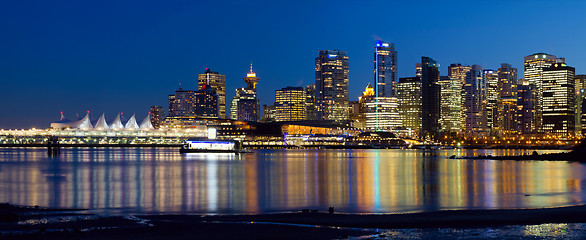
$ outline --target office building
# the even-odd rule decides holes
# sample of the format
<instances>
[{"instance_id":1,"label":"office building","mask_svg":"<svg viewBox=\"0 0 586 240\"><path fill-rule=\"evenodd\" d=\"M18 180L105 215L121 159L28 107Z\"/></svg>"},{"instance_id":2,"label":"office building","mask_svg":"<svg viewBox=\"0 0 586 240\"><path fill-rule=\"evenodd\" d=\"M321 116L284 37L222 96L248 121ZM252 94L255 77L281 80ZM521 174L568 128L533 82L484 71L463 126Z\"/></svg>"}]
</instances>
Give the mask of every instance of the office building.
<instances>
[{"instance_id":1,"label":"office building","mask_svg":"<svg viewBox=\"0 0 586 240\"><path fill-rule=\"evenodd\" d=\"M219 118L218 100L219 98L214 89L209 85L203 85L201 89L195 92L195 100L194 102L195 116L202 118Z\"/></svg>"},{"instance_id":2,"label":"office building","mask_svg":"<svg viewBox=\"0 0 586 240\"><path fill-rule=\"evenodd\" d=\"M422 86L420 77L410 77L406 78L400 78L396 88L398 101L399 115L402 121L402 126L403 134L410 137L415 137L420 135L422 124Z\"/></svg>"},{"instance_id":3,"label":"office building","mask_svg":"<svg viewBox=\"0 0 586 240\"><path fill-rule=\"evenodd\" d=\"M195 91L191 90L184 90L180 87L179 89L175 91L174 95L169 95L169 117L182 116L195 116L195 110L194 106L195 98Z\"/></svg>"},{"instance_id":4,"label":"office building","mask_svg":"<svg viewBox=\"0 0 586 240\"><path fill-rule=\"evenodd\" d=\"M316 116L315 99L315 84L310 84L312 85L307 85L305 89L306 103L306 119L310 121L317 120Z\"/></svg>"},{"instance_id":5,"label":"office building","mask_svg":"<svg viewBox=\"0 0 586 240\"><path fill-rule=\"evenodd\" d=\"M518 128L517 125L517 74L517 69L506 63L502 63L500 68L498 70L498 83L497 90L498 96L496 118L492 117L496 121L493 127L502 135L503 134L508 135L517 133Z\"/></svg>"},{"instance_id":6,"label":"office building","mask_svg":"<svg viewBox=\"0 0 586 240\"><path fill-rule=\"evenodd\" d=\"M543 68L541 77L543 93L542 94L542 129L544 133L560 136L572 136L576 134L575 119L576 96L575 85L575 69L566 65L565 63L554 63L552 66Z\"/></svg>"},{"instance_id":7,"label":"office building","mask_svg":"<svg viewBox=\"0 0 586 240\"><path fill-rule=\"evenodd\" d=\"M204 85L208 85L212 87L216 92L218 96L218 104L219 118L226 118L226 114L225 81L225 75L219 74L218 72L214 72L210 69L206 68L206 71L202 74L198 74L198 90L202 89Z\"/></svg>"},{"instance_id":8,"label":"office building","mask_svg":"<svg viewBox=\"0 0 586 240\"><path fill-rule=\"evenodd\" d=\"M498 72L494 70L490 69L484 69L483 72L484 82L486 90L485 89L486 94L485 99L486 115L486 119L487 131L491 133L495 133L499 131L497 124L498 109L499 95L498 86L499 81Z\"/></svg>"},{"instance_id":9,"label":"office building","mask_svg":"<svg viewBox=\"0 0 586 240\"><path fill-rule=\"evenodd\" d=\"M555 64L557 59L556 56L543 53L536 53L531 55L524 57L524 79L534 86L536 95L535 118L533 121L538 132L543 133L542 124L543 98L542 100L543 86L542 69L547 68Z\"/></svg>"},{"instance_id":10,"label":"office building","mask_svg":"<svg viewBox=\"0 0 586 240\"><path fill-rule=\"evenodd\" d=\"M465 121L464 129L466 134L477 136L484 134L488 132L487 124L486 101L486 84L482 67L478 65L472 65L471 70L466 73L465 82L463 88L463 109Z\"/></svg>"},{"instance_id":11,"label":"office building","mask_svg":"<svg viewBox=\"0 0 586 240\"><path fill-rule=\"evenodd\" d=\"M164 120L166 115L165 116L165 111L163 107L161 106L151 106L150 110L151 116L151 123L153 127L153 128L158 129L160 128L161 124Z\"/></svg>"},{"instance_id":12,"label":"office building","mask_svg":"<svg viewBox=\"0 0 586 240\"><path fill-rule=\"evenodd\" d=\"M394 85L397 81L397 53L394 44L380 41L376 41L374 56L374 73L375 89L376 97L390 97L394 96Z\"/></svg>"},{"instance_id":13,"label":"office building","mask_svg":"<svg viewBox=\"0 0 586 240\"><path fill-rule=\"evenodd\" d=\"M462 132L462 83L460 79L447 76L441 76L439 82L441 89L441 99L440 120L441 132L447 134L453 135Z\"/></svg>"},{"instance_id":14,"label":"office building","mask_svg":"<svg viewBox=\"0 0 586 240\"><path fill-rule=\"evenodd\" d=\"M367 131L381 131L390 132L402 126L402 123L400 115L398 111L398 101L396 97L370 97L365 99L365 127Z\"/></svg>"},{"instance_id":15,"label":"office building","mask_svg":"<svg viewBox=\"0 0 586 240\"><path fill-rule=\"evenodd\" d=\"M519 79L517 87L517 133L525 135L529 134L533 134L537 133L536 112L537 98L537 94L534 85L523 79Z\"/></svg>"},{"instance_id":16,"label":"office building","mask_svg":"<svg viewBox=\"0 0 586 240\"><path fill-rule=\"evenodd\" d=\"M184 90L181 88L175 91L175 94L169 96L169 117L188 117L211 118L218 118L218 97L214 90L208 85L204 85L201 90L196 91L190 90Z\"/></svg>"},{"instance_id":17,"label":"office building","mask_svg":"<svg viewBox=\"0 0 586 240\"><path fill-rule=\"evenodd\" d=\"M416 77L421 77L422 66L421 63L416 63Z\"/></svg>"},{"instance_id":18,"label":"office building","mask_svg":"<svg viewBox=\"0 0 586 240\"><path fill-rule=\"evenodd\" d=\"M316 120L323 120L346 121L348 118L348 83L349 61L345 51L334 50L321 50L315 60L315 96Z\"/></svg>"},{"instance_id":19,"label":"office building","mask_svg":"<svg viewBox=\"0 0 586 240\"><path fill-rule=\"evenodd\" d=\"M306 100L305 91L303 87L287 87L275 91L275 104L276 112L275 121L302 121L306 120Z\"/></svg>"},{"instance_id":20,"label":"office building","mask_svg":"<svg viewBox=\"0 0 586 240\"><path fill-rule=\"evenodd\" d=\"M422 66L421 85L422 99L421 111L422 113L421 118L422 120L421 137L425 139L437 139L439 130L440 106L440 100L439 73L439 64L431 58L427 57L422 57Z\"/></svg>"}]
</instances>

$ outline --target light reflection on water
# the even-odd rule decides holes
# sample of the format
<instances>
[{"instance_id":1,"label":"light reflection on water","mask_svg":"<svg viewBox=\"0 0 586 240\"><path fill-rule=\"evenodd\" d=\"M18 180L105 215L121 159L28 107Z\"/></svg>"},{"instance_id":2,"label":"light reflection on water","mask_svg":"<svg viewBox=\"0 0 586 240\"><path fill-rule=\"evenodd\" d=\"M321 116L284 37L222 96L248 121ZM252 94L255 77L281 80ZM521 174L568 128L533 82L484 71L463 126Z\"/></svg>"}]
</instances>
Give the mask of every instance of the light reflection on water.
<instances>
[{"instance_id":1,"label":"light reflection on water","mask_svg":"<svg viewBox=\"0 0 586 240\"><path fill-rule=\"evenodd\" d=\"M180 154L177 149L161 148L126 148L64 149L59 157L47 157L45 148L0 148L0 202L53 207L97 209L105 213L126 212L139 213L152 212L253 213L298 210L305 208L325 210L332 205L340 212L375 213L424 211L456 209L532 208L572 205L584 203L585 165L577 163L537 161L504 161L448 159L449 156L488 154L498 155L531 153L532 150L339 150L259 150L252 154L239 155L227 154Z\"/></svg>"}]
</instances>

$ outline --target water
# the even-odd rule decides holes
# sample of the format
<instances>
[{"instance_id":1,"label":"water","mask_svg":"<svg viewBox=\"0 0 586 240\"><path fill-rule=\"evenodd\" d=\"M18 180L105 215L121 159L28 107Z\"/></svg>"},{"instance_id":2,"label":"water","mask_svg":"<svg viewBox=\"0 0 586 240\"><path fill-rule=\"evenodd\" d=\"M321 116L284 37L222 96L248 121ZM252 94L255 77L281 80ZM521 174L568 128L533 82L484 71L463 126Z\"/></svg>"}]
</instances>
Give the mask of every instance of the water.
<instances>
[{"instance_id":1,"label":"water","mask_svg":"<svg viewBox=\"0 0 586 240\"><path fill-rule=\"evenodd\" d=\"M506 161L447 159L452 155L515 155L532 152L532 150L373 150L258 150L251 154L238 155L226 154L180 154L176 148L91 148L63 149L59 157L48 157L45 148L0 148L0 202L61 208L87 208L99 213L261 213L299 210L305 208L326 211L329 206L334 206L337 212L360 213L391 213L414 212L454 209L499 209L552 207L583 204L585 200L586 165L578 163L539 161Z\"/></svg>"}]
</instances>

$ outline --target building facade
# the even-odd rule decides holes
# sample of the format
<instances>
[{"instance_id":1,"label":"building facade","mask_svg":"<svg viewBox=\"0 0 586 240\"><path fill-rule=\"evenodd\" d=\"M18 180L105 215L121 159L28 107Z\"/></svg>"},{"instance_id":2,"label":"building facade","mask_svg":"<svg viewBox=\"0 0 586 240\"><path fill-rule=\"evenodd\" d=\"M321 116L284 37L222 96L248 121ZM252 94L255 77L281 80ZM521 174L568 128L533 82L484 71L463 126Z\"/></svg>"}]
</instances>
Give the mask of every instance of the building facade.
<instances>
[{"instance_id":1,"label":"building facade","mask_svg":"<svg viewBox=\"0 0 586 240\"><path fill-rule=\"evenodd\" d=\"M398 111L398 101L396 97L370 97L365 99L365 127L367 131L378 131L391 132L397 129L402 126L402 123L400 115Z\"/></svg>"},{"instance_id":2,"label":"building facade","mask_svg":"<svg viewBox=\"0 0 586 240\"><path fill-rule=\"evenodd\" d=\"M422 67L421 84L422 100L421 111L422 113L421 118L422 120L421 137L431 139L437 139L440 128L439 126L440 110L440 87L438 82L440 77L439 70L439 64L431 58L427 57L422 57Z\"/></svg>"},{"instance_id":3,"label":"building facade","mask_svg":"<svg viewBox=\"0 0 586 240\"><path fill-rule=\"evenodd\" d=\"M478 65L473 65L470 71L467 72L463 89L464 108L463 108L465 123L464 129L467 134L472 135L485 134L488 132L487 123L487 111L486 107L487 103L486 99L487 93L486 88L486 84L482 67Z\"/></svg>"},{"instance_id":4,"label":"building facade","mask_svg":"<svg viewBox=\"0 0 586 240\"><path fill-rule=\"evenodd\" d=\"M576 134L575 117L576 100L575 81L575 69L566 65L565 63L556 63L549 67L542 69L542 87L543 91L542 96L542 129L544 133L560 136L572 136Z\"/></svg>"},{"instance_id":5,"label":"building facade","mask_svg":"<svg viewBox=\"0 0 586 240\"><path fill-rule=\"evenodd\" d=\"M547 68L551 66L556 63L556 56L543 53L536 53L531 55L524 57L524 79L534 86L535 90L536 97L535 114L533 122L535 122L536 128L538 132L543 133L542 124L543 114L542 116L543 106L543 100L542 96L543 90L543 78L542 73L544 68Z\"/></svg>"},{"instance_id":6,"label":"building facade","mask_svg":"<svg viewBox=\"0 0 586 240\"><path fill-rule=\"evenodd\" d=\"M422 128L422 86L420 77L409 77L407 78L400 78L397 87L397 93L399 113L402 123L401 129L406 136L414 137L419 136Z\"/></svg>"},{"instance_id":7,"label":"building facade","mask_svg":"<svg viewBox=\"0 0 586 240\"><path fill-rule=\"evenodd\" d=\"M484 69L483 74L486 91L485 101L486 103L485 107L486 109L486 119L487 131L491 133L495 133L499 131L497 124L498 109L499 95L498 89L499 81L498 72L494 70L490 69Z\"/></svg>"},{"instance_id":8,"label":"building facade","mask_svg":"<svg viewBox=\"0 0 586 240\"><path fill-rule=\"evenodd\" d=\"M275 104L276 112L275 121L302 121L306 120L306 100L305 91L303 87L287 87L275 91Z\"/></svg>"},{"instance_id":9,"label":"building facade","mask_svg":"<svg viewBox=\"0 0 586 240\"><path fill-rule=\"evenodd\" d=\"M323 120L346 121L348 118L348 83L349 61L345 51L334 50L321 50L315 60L315 96L316 120Z\"/></svg>"},{"instance_id":10,"label":"building facade","mask_svg":"<svg viewBox=\"0 0 586 240\"><path fill-rule=\"evenodd\" d=\"M225 85L225 75L219 74L218 72L214 72L207 68L204 73L198 75L198 90L202 89L204 85L208 85L212 87L216 92L218 96L218 104L219 118L226 119L226 99L225 94L226 90Z\"/></svg>"},{"instance_id":11,"label":"building facade","mask_svg":"<svg viewBox=\"0 0 586 240\"><path fill-rule=\"evenodd\" d=\"M397 52L393 43L389 43L380 41L376 41L374 56L374 68L375 90L377 97L390 97L394 96L394 86L397 81Z\"/></svg>"},{"instance_id":12,"label":"building facade","mask_svg":"<svg viewBox=\"0 0 586 240\"><path fill-rule=\"evenodd\" d=\"M441 132L452 135L460 133L462 130L462 83L460 79L447 76L441 76L439 82L441 89L441 99L440 120Z\"/></svg>"},{"instance_id":13,"label":"building facade","mask_svg":"<svg viewBox=\"0 0 586 240\"><path fill-rule=\"evenodd\" d=\"M150 110L151 116L151 123L153 127L153 128L158 129L160 128L161 124L164 120L166 115L165 116L165 111L163 107L161 106L151 106Z\"/></svg>"},{"instance_id":14,"label":"building facade","mask_svg":"<svg viewBox=\"0 0 586 240\"><path fill-rule=\"evenodd\" d=\"M536 108L537 102L537 94L534 85L524 80L522 78L517 86L517 133L526 135L529 134L533 134L537 133L537 124L536 122L537 118L536 116L537 112Z\"/></svg>"},{"instance_id":15,"label":"building facade","mask_svg":"<svg viewBox=\"0 0 586 240\"><path fill-rule=\"evenodd\" d=\"M315 84L310 84L312 85L307 85L305 89L306 103L306 119L310 121L317 120L315 102Z\"/></svg>"}]
</instances>

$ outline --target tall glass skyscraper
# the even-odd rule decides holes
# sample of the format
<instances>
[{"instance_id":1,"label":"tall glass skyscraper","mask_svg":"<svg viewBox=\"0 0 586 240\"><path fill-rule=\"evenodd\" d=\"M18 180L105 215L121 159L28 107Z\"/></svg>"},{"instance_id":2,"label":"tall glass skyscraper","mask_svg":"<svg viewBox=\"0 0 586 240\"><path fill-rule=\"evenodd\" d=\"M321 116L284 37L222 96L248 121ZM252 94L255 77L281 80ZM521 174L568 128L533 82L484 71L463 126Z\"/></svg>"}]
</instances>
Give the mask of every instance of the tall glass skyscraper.
<instances>
[{"instance_id":1,"label":"tall glass skyscraper","mask_svg":"<svg viewBox=\"0 0 586 240\"><path fill-rule=\"evenodd\" d=\"M394 44L385 42L377 41L374 54L374 67L375 85L375 89L376 97L393 97L395 94L395 85L397 81L397 53Z\"/></svg>"},{"instance_id":2,"label":"tall glass skyscraper","mask_svg":"<svg viewBox=\"0 0 586 240\"><path fill-rule=\"evenodd\" d=\"M486 98L487 94L486 84L483 70L481 66L477 65L473 65L470 71L466 74L465 83L463 89L465 124L465 129L466 133L476 135L480 133L486 133L488 129L487 128Z\"/></svg>"},{"instance_id":3,"label":"tall glass skyscraper","mask_svg":"<svg viewBox=\"0 0 586 240\"><path fill-rule=\"evenodd\" d=\"M440 111L440 87L438 82L440 78L439 69L439 64L434 59L427 57L422 57L421 86L422 84L422 127L421 136L425 138L438 139Z\"/></svg>"},{"instance_id":4,"label":"tall glass skyscraper","mask_svg":"<svg viewBox=\"0 0 586 240\"><path fill-rule=\"evenodd\" d=\"M348 83L349 61L345 51L334 50L321 50L315 60L315 98L316 116L317 120L326 120L343 121L347 120L349 116L348 109L348 103L349 99L348 92Z\"/></svg>"},{"instance_id":5,"label":"tall glass skyscraper","mask_svg":"<svg viewBox=\"0 0 586 240\"><path fill-rule=\"evenodd\" d=\"M536 53L531 55L524 57L524 77L527 82L535 87L536 99L536 104L535 108L536 112L534 117L536 118L534 121L536 125L537 131L541 133L543 132L542 126L542 122L543 100L542 96L543 90L543 75L542 77L543 68L547 68L551 66L556 63L556 56L543 53Z\"/></svg>"},{"instance_id":6,"label":"tall glass skyscraper","mask_svg":"<svg viewBox=\"0 0 586 240\"><path fill-rule=\"evenodd\" d=\"M543 91L542 96L542 129L544 133L552 134L560 136L572 136L576 133L575 120L576 95L575 86L575 69L566 65L565 63L556 63L549 67L542 69L542 87Z\"/></svg>"}]
</instances>

